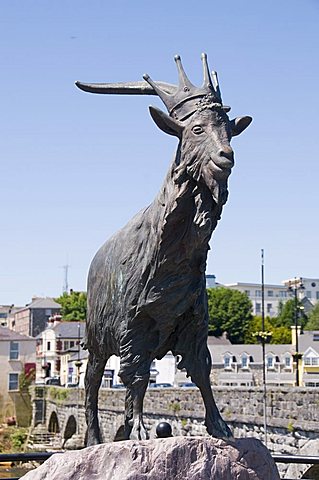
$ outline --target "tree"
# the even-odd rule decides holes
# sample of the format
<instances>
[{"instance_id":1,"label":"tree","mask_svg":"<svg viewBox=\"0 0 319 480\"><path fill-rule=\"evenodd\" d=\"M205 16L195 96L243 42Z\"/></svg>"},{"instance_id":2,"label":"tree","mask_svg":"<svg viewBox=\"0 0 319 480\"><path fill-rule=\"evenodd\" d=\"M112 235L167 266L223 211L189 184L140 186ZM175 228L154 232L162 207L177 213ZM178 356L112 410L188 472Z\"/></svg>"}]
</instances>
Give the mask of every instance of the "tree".
<instances>
[{"instance_id":1,"label":"tree","mask_svg":"<svg viewBox=\"0 0 319 480\"><path fill-rule=\"evenodd\" d=\"M64 320L73 321L84 320L86 319L87 303L87 296L86 292L78 292L71 290L70 294L64 293L59 297L54 300L61 305L62 309L61 308L62 319Z\"/></svg>"},{"instance_id":2,"label":"tree","mask_svg":"<svg viewBox=\"0 0 319 480\"><path fill-rule=\"evenodd\" d=\"M309 315L309 319L305 326L305 329L308 330L319 330L319 301L314 307L310 313Z\"/></svg>"},{"instance_id":3,"label":"tree","mask_svg":"<svg viewBox=\"0 0 319 480\"><path fill-rule=\"evenodd\" d=\"M290 327L282 326L277 326L277 318L266 317L264 323L264 332L271 332L270 342L268 343L275 344L286 344L291 343L291 331ZM252 320L246 333L244 338L244 342L250 344L259 343L255 333L262 331L262 318L259 316L254 316Z\"/></svg>"},{"instance_id":4,"label":"tree","mask_svg":"<svg viewBox=\"0 0 319 480\"><path fill-rule=\"evenodd\" d=\"M279 308L279 314L273 321L274 326L281 327L286 327L290 328L290 327L295 325L295 299L291 299L284 303L280 303ZM303 305L301 301L297 299L297 305L298 325L303 329L307 321L307 316L303 312Z\"/></svg>"},{"instance_id":5,"label":"tree","mask_svg":"<svg viewBox=\"0 0 319 480\"><path fill-rule=\"evenodd\" d=\"M220 336L223 332L227 332L229 340L233 343L242 343L249 326L252 319L252 306L251 302L246 294L239 291L221 287L211 289L207 289L209 318L209 332L215 336Z\"/></svg>"}]
</instances>

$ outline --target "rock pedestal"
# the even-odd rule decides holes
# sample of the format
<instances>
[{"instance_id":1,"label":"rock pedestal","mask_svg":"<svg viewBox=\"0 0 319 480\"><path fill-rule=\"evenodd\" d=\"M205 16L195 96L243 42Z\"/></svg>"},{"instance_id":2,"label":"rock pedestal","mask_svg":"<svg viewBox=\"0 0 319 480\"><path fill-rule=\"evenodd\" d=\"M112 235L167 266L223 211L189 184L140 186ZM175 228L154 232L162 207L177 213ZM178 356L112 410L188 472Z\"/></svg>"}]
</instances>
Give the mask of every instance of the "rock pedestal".
<instances>
[{"instance_id":1,"label":"rock pedestal","mask_svg":"<svg viewBox=\"0 0 319 480\"><path fill-rule=\"evenodd\" d=\"M279 480L278 470L269 452L261 442L253 438L245 438L232 441L226 441L209 437L173 437L169 438L144 441L126 441L103 444L77 451L69 451L54 455L39 467L23 476L23 480L87 480L91 479L98 480L244 480Z\"/></svg>"}]
</instances>

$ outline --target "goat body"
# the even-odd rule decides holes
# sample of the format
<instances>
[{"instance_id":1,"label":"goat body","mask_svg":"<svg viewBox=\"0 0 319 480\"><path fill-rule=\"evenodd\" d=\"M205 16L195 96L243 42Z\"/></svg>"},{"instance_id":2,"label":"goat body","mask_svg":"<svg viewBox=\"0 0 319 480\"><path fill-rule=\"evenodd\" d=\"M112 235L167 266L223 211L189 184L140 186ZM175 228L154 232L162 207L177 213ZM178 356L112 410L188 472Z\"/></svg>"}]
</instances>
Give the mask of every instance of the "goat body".
<instances>
[{"instance_id":1,"label":"goat body","mask_svg":"<svg viewBox=\"0 0 319 480\"><path fill-rule=\"evenodd\" d=\"M85 382L86 390L86 417L88 426L87 445L101 442L97 413L98 391L108 358L114 354L120 356L120 376L127 389L125 408L125 432L127 438L144 439L147 435L142 416L143 400L149 379L151 362L156 358L160 359L169 351L181 358L177 368L185 368L192 380L200 389L206 409L205 423L210 434L220 437L228 437L232 435L219 413L213 398L210 383L211 358L207 347L208 319L205 272L209 241L220 217L223 206L227 199L227 180L234 162L230 141L231 137L240 133L250 124L250 117L240 117L230 122L221 103L219 90L215 89L215 97L191 86L180 72L180 81L189 85L171 96L159 91L172 112L170 116L150 106L152 118L163 131L179 138L178 149L163 185L153 203L135 216L129 223L106 242L93 259L88 276L88 310L86 340L89 356ZM156 85L147 76L147 80L156 91ZM193 94L185 99L185 88ZM200 97L200 101L194 104L194 99ZM210 78L206 70L206 81Z\"/></svg>"}]
</instances>

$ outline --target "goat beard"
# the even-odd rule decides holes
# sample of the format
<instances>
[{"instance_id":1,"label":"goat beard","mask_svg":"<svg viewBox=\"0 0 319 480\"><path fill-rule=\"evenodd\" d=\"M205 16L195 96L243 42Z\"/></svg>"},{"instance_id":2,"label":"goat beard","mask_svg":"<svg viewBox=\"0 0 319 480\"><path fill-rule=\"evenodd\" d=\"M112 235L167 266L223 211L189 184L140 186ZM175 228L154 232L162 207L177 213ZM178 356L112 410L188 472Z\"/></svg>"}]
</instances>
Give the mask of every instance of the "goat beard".
<instances>
[{"instance_id":1,"label":"goat beard","mask_svg":"<svg viewBox=\"0 0 319 480\"><path fill-rule=\"evenodd\" d=\"M205 169L200 162L194 162L192 165L187 167L187 173L198 183L204 184L208 189L214 201L218 206L222 206L226 203L228 196L228 185L227 178L216 179L214 173L206 165Z\"/></svg>"},{"instance_id":2,"label":"goat beard","mask_svg":"<svg viewBox=\"0 0 319 480\"><path fill-rule=\"evenodd\" d=\"M208 189L216 205L222 206L226 203L228 196L228 178L230 171L219 172L215 171L216 166L210 158L205 162L203 162L203 158L207 157L205 147L200 147L195 151L191 149L187 143L184 153L184 161L175 168L175 183L183 183L185 180L185 172L188 178L192 178L197 184L205 185ZM209 166L211 162L213 166Z\"/></svg>"}]
</instances>

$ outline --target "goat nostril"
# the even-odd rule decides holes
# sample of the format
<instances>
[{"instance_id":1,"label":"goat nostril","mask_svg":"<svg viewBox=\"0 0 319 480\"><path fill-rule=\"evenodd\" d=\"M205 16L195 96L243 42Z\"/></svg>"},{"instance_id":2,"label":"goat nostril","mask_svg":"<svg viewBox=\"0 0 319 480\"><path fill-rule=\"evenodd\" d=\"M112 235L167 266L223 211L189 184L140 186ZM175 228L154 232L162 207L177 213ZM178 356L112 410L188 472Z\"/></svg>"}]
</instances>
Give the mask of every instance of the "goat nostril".
<instances>
[{"instance_id":1,"label":"goat nostril","mask_svg":"<svg viewBox=\"0 0 319 480\"><path fill-rule=\"evenodd\" d=\"M219 155L222 157L224 157L230 160L233 160L234 153L232 149L233 148L229 148L225 147L219 151Z\"/></svg>"}]
</instances>

